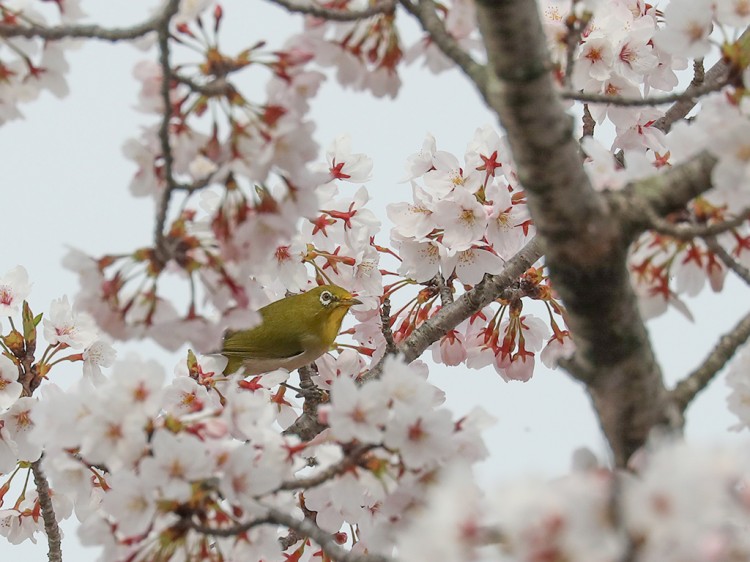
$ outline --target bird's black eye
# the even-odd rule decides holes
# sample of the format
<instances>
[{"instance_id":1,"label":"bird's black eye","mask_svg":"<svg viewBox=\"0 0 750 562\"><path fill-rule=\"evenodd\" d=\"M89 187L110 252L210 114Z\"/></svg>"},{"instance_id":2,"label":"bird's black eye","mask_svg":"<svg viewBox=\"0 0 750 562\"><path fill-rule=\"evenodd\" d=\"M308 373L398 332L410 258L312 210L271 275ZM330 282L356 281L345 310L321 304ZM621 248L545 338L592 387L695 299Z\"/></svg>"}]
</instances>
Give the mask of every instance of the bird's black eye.
<instances>
[{"instance_id":1,"label":"bird's black eye","mask_svg":"<svg viewBox=\"0 0 750 562\"><path fill-rule=\"evenodd\" d=\"M327 291L323 291L320 295L320 301L322 305L327 306L333 301L333 296L331 292Z\"/></svg>"}]
</instances>

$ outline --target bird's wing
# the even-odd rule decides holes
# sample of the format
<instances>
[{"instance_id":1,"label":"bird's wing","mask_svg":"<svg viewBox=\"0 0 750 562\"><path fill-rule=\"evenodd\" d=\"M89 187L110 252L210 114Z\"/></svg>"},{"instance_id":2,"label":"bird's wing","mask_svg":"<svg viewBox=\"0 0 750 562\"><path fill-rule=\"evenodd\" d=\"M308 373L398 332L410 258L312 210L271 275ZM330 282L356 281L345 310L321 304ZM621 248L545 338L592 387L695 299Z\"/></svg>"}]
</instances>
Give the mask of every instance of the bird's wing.
<instances>
[{"instance_id":1,"label":"bird's wing","mask_svg":"<svg viewBox=\"0 0 750 562\"><path fill-rule=\"evenodd\" d=\"M246 358L259 358L278 359L294 357L305 352L303 341L296 329L283 329L271 330L273 337L253 329L249 333L240 331L227 334L223 342L222 354L228 357L232 356Z\"/></svg>"}]
</instances>

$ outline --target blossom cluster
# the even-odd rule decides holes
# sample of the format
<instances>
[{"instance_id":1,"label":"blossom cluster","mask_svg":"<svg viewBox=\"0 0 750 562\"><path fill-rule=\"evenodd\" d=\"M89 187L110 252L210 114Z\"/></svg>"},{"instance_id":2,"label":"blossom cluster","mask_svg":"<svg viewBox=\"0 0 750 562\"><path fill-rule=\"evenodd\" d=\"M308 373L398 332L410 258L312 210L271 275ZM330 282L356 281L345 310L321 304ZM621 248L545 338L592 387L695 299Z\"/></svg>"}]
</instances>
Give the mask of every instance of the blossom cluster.
<instances>
[{"instance_id":1,"label":"blossom cluster","mask_svg":"<svg viewBox=\"0 0 750 562\"><path fill-rule=\"evenodd\" d=\"M424 559L443 561L503 558L519 562L546 560L594 560L613 562L629 557L635 560L673 562L744 559L750 554L750 543L746 531L750 518L747 483L750 460L743 449L690 446L683 443L666 443L644 455L634 473L618 473L587 463L567 475L554 480L529 477L513 481L491 493L479 489L472 480L470 471L459 464L444 472L440 484L434 488L425 508L399 536L399 556L404 561Z\"/></svg>"},{"instance_id":2,"label":"blossom cluster","mask_svg":"<svg viewBox=\"0 0 750 562\"><path fill-rule=\"evenodd\" d=\"M488 275L501 273L506 260L514 256L533 235L535 230L526 207L525 195L518 183L510 153L504 141L492 127L486 126L477 130L467 147L463 163L451 153L437 149L435 138L428 134L420 151L408 158L406 181L412 182L412 202L389 204L388 215L394 225L390 235L399 260L398 274L429 286L393 320L394 338L397 343L407 337L423 322L441 309L434 302L441 294L435 280L440 279L450 294L456 291L455 285L467 288L477 285ZM533 372L536 353L542 351L542 359L548 366L555 366L558 358L572 352L570 334L553 319L563 309L555 299L542 269L530 268L508 294L498 299L499 307L489 306L455 328L433 345L433 358L448 365L464 363L473 369L492 365L507 380L529 380ZM548 324L531 313L524 313L524 299L536 299L548 309L552 334L550 338ZM394 293L400 288L397 281L388 293Z\"/></svg>"},{"instance_id":3,"label":"blossom cluster","mask_svg":"<svg viewBox=\"0 0 750 562\"><path fill-rule=\"evenodd\" d=\"M0 41L0 124L23 116L19 108L20 104L35 101L43 91L48 91L59 98L66 96L69 92L65 76L69 68L64 52L76 46L72 40L46 41L21 37L13 37ZM81 0L60 0L53 3L54 7L46 7L38 2L33 6L26 2L12 0L0 2L0 23L10 25L47 25L51 20L66 24L75 23L85 16L79 5Z\"/></svg>"},{"instance_id":4,"label":"blossom cluster","mask_svg":"<svg viewBox=\"0 0 750 562\"><path fill-rule=\"evenodd\" d=\"M667 217L667 224L677 227L709 227L737 217L740 210L748 208L746 157L750 124L744 91L748 77L738 46L740 33L747 24L747 13L742 4L731 0L670 2L666 7L630 0L608 0L577 2L550 0L543 5L544 24L560 84L569 91L601 95L613 101L586 104L588 112L596 127L610 123L615 127L611 151L591 132L581 143L587 158L584 166L596 190L619 190L629 182L658 174L705 151L719 159L712 172L713 189L688 205L688 212ZM693 297L707 286L716 291L722 289L727 270L712 248L701 238L679 237L655 224L655 229L644 233L634 246L628 263L644 317L651 318L673 307L691 319L691 313L683 297ZM687 67L688 57L698 59L720 53L727 65L733 68L737 78L728 81L725 93L705 96L694 119L665 127L662 122L666 112L658 106L619 104L621 100L632 101L657 96L661 92L672 92L679 86L678 73ZM744 224L720 234L716 241L740 264L748 263L748 230ZM580 35L570 47L576 25L580 26ZM703 68L700 61L695 71L700 84Z\"/></svg>"},{"instance_id":5,"label":"blossom cluster","mask_svg":"<svg viewBox=\"0 0 750 562\"><path fill-rule=\"evenodd\" d=\"M283 560L291 556L313 558L317 548L298 536L288 541L277 524L253 524L278 510L300 520L314 512L313 520L324 532L344 536L352 529L358 547L391 555L399 525L423 502L431 473L459 458L465 463L481 460L488 454L479 433L492 420L478 409L457 421L442 405L442 394L427 382L423 372L393 356L386 359L381 379L360 385L345 372L331 382L329 405L319 407L320 422L330 427L311 441L302 441L291 431L281 432L302 414L296 399L289 396L288 372L281 370L245 379L241 373L223 375L226 358L213 356L195 357L191 352L170 381L158 363L131 356L115 363L111 375L85 376L66 391L53 382L42 382L38 392L24 390L19 382L25 373L49 372L54 365L52 349L83 346L95 339L89 315L72 312L64 299L54 302L49 320L43 320L50 347L37 362L26 323L20 351L12 352L12 334L3 337L4 356L0 356L1 397L0 414L0 505L12 495L11 483L41 459L58 521L74 514L82 523L78 534L84 544L99 545L104 560L143 559L197 558L217 549L225 559ZM32 538L44 528L37 495L23 491L14 505L0 510L0 533L14 544ZM28 280L21 269L12 271L0 282L9 312L17 312L18 300L28 294Z\"/></svg>"}]
</instances>

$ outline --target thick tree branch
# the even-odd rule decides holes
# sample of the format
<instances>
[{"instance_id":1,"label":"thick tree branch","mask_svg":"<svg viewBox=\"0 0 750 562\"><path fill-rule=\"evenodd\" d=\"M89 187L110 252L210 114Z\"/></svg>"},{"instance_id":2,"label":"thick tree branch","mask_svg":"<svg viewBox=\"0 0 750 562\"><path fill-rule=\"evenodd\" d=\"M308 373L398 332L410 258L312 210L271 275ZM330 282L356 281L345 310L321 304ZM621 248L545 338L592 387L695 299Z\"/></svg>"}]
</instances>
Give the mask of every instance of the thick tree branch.
<instances>
[{"instance_id":1,"label":"thick tree branch","mask_svg":"<svg viewBox=\"0 0 750 562\"><path fill-rule=\"evenodd\" d=\"M674 423L665 412L666 390L630 282L626 261L629 237L606 197L594 191L583 169L578 143L573 139L572 119L563 110L551 74L545 38L535 3L522 0L477 0L478 22L488 55L487 98L506 131L517 166L519 178L527 193L530 211L545 249L545 256L552 280L568 311L568 322L577 347L575 362L582 373L618 466L624 466L632 453L644 444L653 426Z\"/></svg>"},{"instance_id":2,"label":"thick tree branch","mask_svg":"<svg viewBox=\"0 0 750 562\"><path fill-rule=\"evenodd\" d=\"M680 411L683 413L699 392L703 390L733 356L739 347L750 338L750 314L746 314L731 331L721 337L718 343L699 367L687 376L684 380L680 381L670 393L670 397Z\"/></svg>"},{"instance_id":3,"label":"thick tree branch","mask_svg":"<svg viewBox=\"0 0 750 562\"><path fill-rule=\"evenodd\" d=\"M270 0L270 2L276 4L285 8L289 11L313 16L332 21L354 21L382 14L390 14L394 12L396 4L396 0L381 0L368 8L360 10L340 10L327 8L313 4L303 5L290 0Z\"/></svg>"},{"instance_id":4,"label":"thick tree branch","mask_svg":"<svg viewBox=\"0 0 750 562\"><path fill-rule=\"evenodd\" d=\"M61 537L59 528L52 503L49 486L41 465L41 458L30 465L32 470L40 504L44 525L48 543L48 558L49 562L62 562Z\"/></svg>"}]
</instances>

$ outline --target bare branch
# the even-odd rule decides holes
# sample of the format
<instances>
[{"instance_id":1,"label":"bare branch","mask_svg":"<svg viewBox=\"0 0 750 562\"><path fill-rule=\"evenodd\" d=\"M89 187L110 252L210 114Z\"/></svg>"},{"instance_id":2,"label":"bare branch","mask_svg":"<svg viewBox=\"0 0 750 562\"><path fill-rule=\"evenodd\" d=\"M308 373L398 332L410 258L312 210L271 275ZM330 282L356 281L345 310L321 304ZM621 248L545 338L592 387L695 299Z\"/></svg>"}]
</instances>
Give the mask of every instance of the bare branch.
<instances>
[{"instance_id":1,"label":"bare branch","mask_svg":"<svg viewBox=\"0 0 750 562\"><path fill-rule=\"evenodd\" d=\"M598 103L624 107L647 106L651 106L677 102L689 102L693 104L700 97L712 92L720 90L727 85L726 76L721 79L722 80L694 87L692 85L683 92L643 98L628 98L603 94L599 94L579 92L564 91L560 94L562 98L587 103Z\"/></svg>"},{"instance_id":2,"label":"bare branch","mask_svg":"<svg viewBox=\"0 0 750 562\"><path fill-rule=\"evenodd\" d=\"M363 455L375 447L372 445L358 445L339 462L331 466L312 477L292 480L284 482L279 486L279 490L285 490L310 489L320 485L345 472L352 467L357 466Z\"/></svg>"},{"instance_id":3,"label":"bare branch","mask_svg":"<svg viewBox=\"0 0 750 562\"><path fill-rule=\"evenodd\" d=\"M396 0L382 0L367 8L360 10L342 10L326 8L315 4L300 4L297 2L289 0L270 0L270 2L285 8L291 12L300 13L317 17L331 21L354 21L371 17L383 14L391 14L395 11Z\"/></svg>"},{"instance_id":4,"label":"bare branch","mask_svg":"<svg viewBox=\"0 0 750 562\"><path fill-rule=\"evenodd\" d=\"M711 188L711 173L718 160L705 150L687 161L675 166L664 172L633 182L620 191L610 192L606 195L610 206L620 219L631 238L643 231L652 228L653 224L649 217L666 215L683 209L688 202Z\"/></svg>"},{"instance_id":5,"label":"bare branch","mask_svg":"<svg viewBox=\"0 0 750 562\"><path fill-rule=\"evenodd\" d=\"M274 524L275 522L271 517L266 517L252 520L241 524L234 525L227 527L212 527L196 523L190 519L181 519L177 525L192 529L199 533L216 537L232 537L240 535L257 526L267 524Z\"/></svg>"},{"instance_id":6,"label":"bare branch","mask_svg":"<svg viewBox=\"0 0 750 562\"><path fill-rule=\"evenodd\" d=\"M482 96L486 99L486 67L478 63L465 51L461 48L455 40L447 31L443 23L438 16L435 4L432 0L418 0L416 5L410 0L401 0L401 4L404 8L418 19L423 28L428 34L430 41L439 47L444 54L460 67L467 76L477 87Z\"/></svg>"},{"instance_id":7,"label":"bare branch","mask_svg":"<svg viewBox=\"0 0 750 562\"><path fill-rule=\"evenodd\" d=\"M268 508L268 516L228 527L216 528L198 524L190 520L184 519L178 524L185 526L203 534L219 537L230 537L239 535L258 525L277 524L285 526L294 531L301 537L307 537L316 542L330 559L336 562L389 562L393 559L383 556L352 553L339 546L332 534L323 530L309 519L300 520L275 508Z\"/></svg>"},{"instance_id":8,"label":"bare branch","mask_svg":"<svg viewBox=\"0 0 750 562\"><path fill-rule=\"evenodd\" d=\"M581 142L584 137L590 136L593 137L595 129L596 123L589 109L588 104L583 104L583 115L582 120L583 128Z\"/></svg>"},{"instance_id":9,"label":"bare branch","mask_svg":"<svg viewBox=\"0 0 750 562\"><path fill-rule=\"evenodd\" d=\"M746 284L750 285L750 270L739 263L722 247L714 237L707 237L705 241L709 249L716 254L725 266L739 276Z\"/></svg>"},{"instance_id":10,"label":"bare branch","mask_svg":"<svg viewBox=\"0 0 750 562\"><path fill-rule=\"evenodd\" d=\"M297 420L282 432L286 435L297 435L304 441L308 441L312 439L327 427L318 421L317 411L319 404L325 399L325 393L317 387L312 380L312 376L316 373L314 364L298 369L300 380L300 387L303 392L304 401L303 406L303 413Z\"/></svg>"},{"instance_id":11,"label":"bare branch","mask_svg":"<svg viewBox=\"0 0 750 562\"><path fill-rule=\"evenodd\" d=\"M730 73L730 68L728 63L722 58L705 73L701 61L699 66L694 65L694 77L690 87L686 91L686 93L690 92L691 88L698 88L703 87L703 84L717 84L726 82ZM676 103L668 109L664 116L655 122L653 126L666 133L670 130L672 125L676 122L684 118L695 106L696 101L691 99L684 99ZM746 54L750 48L750 28L747 28L737 40L740 50Z\"/></svg>"},{"instance_id":12,"label":"bare branch","mask_svg":"<svg viewBox=\"0 0 750 562\"><path fill-rule=\"evenodd\" d=\"M677 384L670 394L670 398L683 413L692 400L704 389L733 356L739 347L747 341L750 336L750 314L746 314L735 326L731 331L721 337L719 341L700 366Z\"/></svg>"},{"instance_id":13,"label":"bare branch","mask_svg":"<svg viewBox=\"0 0 750 562\"><path fill-rule=\"evenodd\" d=\"M740 213L737 217L727 220L707 225L685 223L675 224L671 223L657 215L652 209L647 209L648 218L652 225L652 229L657 232L668 235L681 240L690 240L697 237L711 237L724 232L735 229L745 223L750 217L750 209L746 209Z\"/></svg>"},{"instance_id":14,"label":"bare branch","mask_svg":"<svg viewBox=\"0 0 750 562\"><path fill-rule=\"evenodd\" d=\"M322 549L324 553L336 562L387 562L392 560L388 557L377 555L358 554L347 551L338 545L333 535L323 530L308 519L299 520L294 517L275 508L269 508L269 517L273 520L289 528L294 530L301 535L308 537L316 542Z\"/></svg>"},{"instance_id":15,"label":"bare branch","mask_svg":"<svg viewBox=\"0 0 750 562\"><path fill-rule=\"evenodd\" d=\"M391 317L390 319L391 306L389 297L385 297L381 306L381 330L386 342L386 354L392 354L397 352L390 323Z\"/></svg>"},{"instance_id":16,"label":"bare branch","mask_svg":"<svg viewBox=\"0 0 750 562\"><path fill-rule=\"evenodd\" d=\"M49 547L48 554L48 562L62 562L61 537L59 528L52 503L49 486L41 465L41 458L31 464L31 468L36 486Z\"/></svg>"},{"instance_id":17,"label":"bare branch","mask_svg":"<svg viewBox=\"0 0 750 562\"><path fill-rule=\"evenodd\" d=\"M166 184L158 204L155 231L155 250L162 261L166 262L171 253L166 247L164 235L164 229L168 211L169 202L173 191L179 189L173 175L173 156L169 136L169 127L173 109L170 97L170 89L173 76L173 71L169 59L169 41L170 37L169 26L170 20L176 14L179 7L179 0L169 0L164 10L158 30L159 61L162 71L161 95L164 108L159 134L164 164L164 177Z\"/></svg>"},{"instance_id":18,"label":"bare branch","mask_svg":"<svg viewBox=\"0 0 750 562\"><path fill-rule=\"evenodd\" d=\"M173 73L173 79L178 82L187 85L193 91L207 97L224 96L229 96L236 92L235 87L223 76L212 80L205 84L201 84L186 76L175 73Z\"/></svg>"},{"instance_id":19,"label":"bare branch","mask_svg":"<svg viewBox=\"0 0 750 562\"><path fill-rule=\"evenodd\" d=\"M35 38L41 38L47 40L56 40L72 38L95 39L113 42L136 39L156 30L163 20L163 14L158 14L153 17L135 26L124 28L107 28L97 25L64 25L52 27L48 27L36 24L26 25L13 25L5 23L0 23L0 37L10 38L14 37Z\"/></svg>"}]
</instances>

